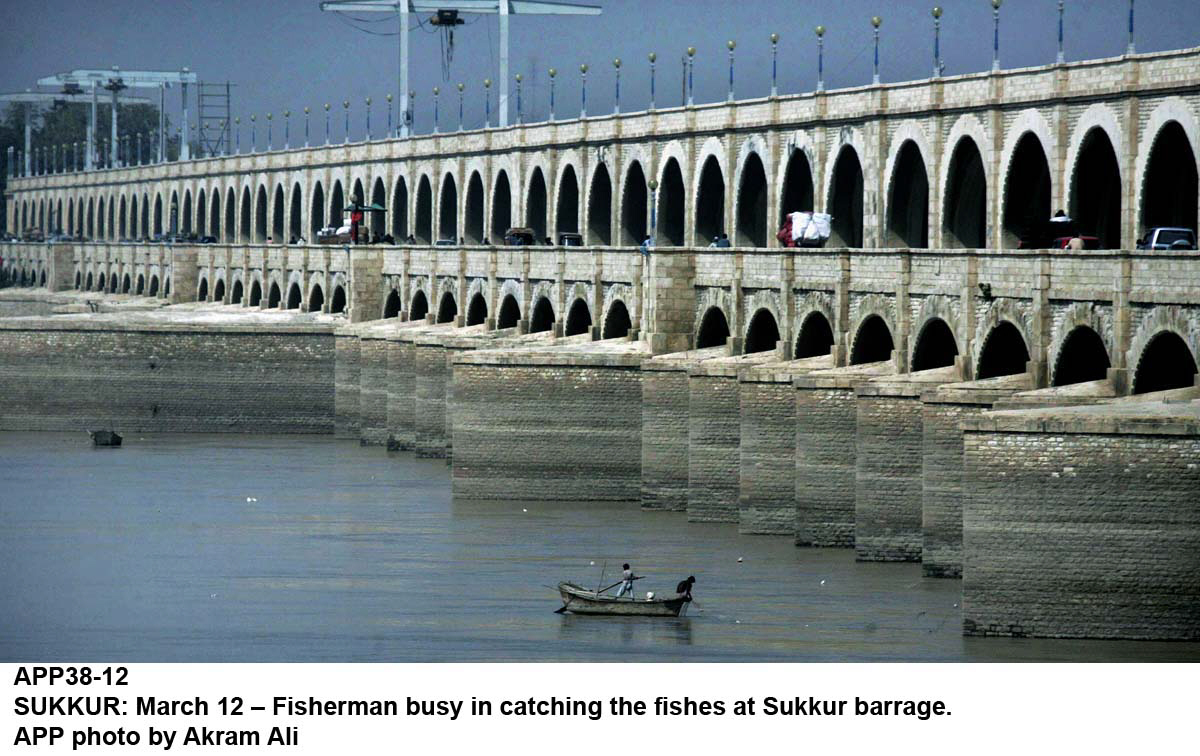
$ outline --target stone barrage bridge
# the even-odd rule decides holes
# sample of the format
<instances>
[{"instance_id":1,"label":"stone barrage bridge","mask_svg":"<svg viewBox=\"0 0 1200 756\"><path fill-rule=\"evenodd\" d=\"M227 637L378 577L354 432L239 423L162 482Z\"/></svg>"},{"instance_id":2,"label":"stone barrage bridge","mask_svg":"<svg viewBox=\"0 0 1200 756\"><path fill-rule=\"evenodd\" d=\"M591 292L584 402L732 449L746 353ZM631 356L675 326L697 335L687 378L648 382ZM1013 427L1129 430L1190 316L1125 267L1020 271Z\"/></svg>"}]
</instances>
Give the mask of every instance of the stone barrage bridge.
<instances>
[{"instance_id":1,"label":"stone barrage bridge","mask_svg":"<svg viewBox=\"0 0 1200 756\"><path fill-rule=\"evenodd\" d=\"M10 389L0 428L47 428L122 411L130 428L325 432L451 460L456 497L543 500L624 500L810 546L853 548L860 561L920 561L925 576L963 579L963 632L982 635L1200 639L1200 385L1200 253L1133 250L1133 240L1148 225L1196 225L1200 51L1190 50L1038 69L559 123L92 173L16 179L14 203L40 220L43 203L70 226L109 242L3 245L7 280L61 290L105 291L106 303L153 297L222 316L287 318L287 310L349 313L342 325L163 326L110 316L0 320L0 377ZM384 230L419 242L353 247L266 243L324 226L330 212L358 193L393 209ZM1102 240L1099 251L1015 249L1023 227L1062 206ZM783 250L768 241L781 212L808 205L836 215L834 246ZM484 243L520 222L547 236L579 231L585 246L499 247ZM178 227L223 238L220 244L145 244L118 240L155 232L173 216ZM705 240L725 231L736 246L708 249ZM646 254L632 245L648 232L658 241Z\"/></svg>"}]
</instances>

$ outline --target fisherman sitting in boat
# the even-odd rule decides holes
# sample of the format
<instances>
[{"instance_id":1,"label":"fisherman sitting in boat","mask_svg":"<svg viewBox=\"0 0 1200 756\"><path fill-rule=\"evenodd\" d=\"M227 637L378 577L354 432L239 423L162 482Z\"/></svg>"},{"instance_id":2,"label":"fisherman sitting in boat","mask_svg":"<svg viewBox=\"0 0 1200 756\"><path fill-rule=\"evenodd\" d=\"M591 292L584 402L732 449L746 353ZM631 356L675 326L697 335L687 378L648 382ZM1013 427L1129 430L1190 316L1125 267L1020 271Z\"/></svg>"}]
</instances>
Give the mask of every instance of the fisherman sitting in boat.
<instances>
[{"instance_id":1,"label":"fisherman sitting in boat","mask_svg":"<svg viewBox=\"0 0 1200 756\"><path fill-rule=\"evenodd\" d=\"M618 599L627 592L630 594L631 599L635 598L633 590L633 581L638 578L634 575L629 564L624 562L623 567L623 579L617 594Z\"/></svg>"},{"instance_id":2,"label":"fisherman sitting in boat","mask_svg":"<svg viewBox=\"0 0 1200 756\"><path fill-rule=\"evenodd\" d=\"M678 583L676 590L679 597L688 601L692 601L691 590L696 580L694 576L689 576L688 578Z\"/></svg>"}]
</instances>

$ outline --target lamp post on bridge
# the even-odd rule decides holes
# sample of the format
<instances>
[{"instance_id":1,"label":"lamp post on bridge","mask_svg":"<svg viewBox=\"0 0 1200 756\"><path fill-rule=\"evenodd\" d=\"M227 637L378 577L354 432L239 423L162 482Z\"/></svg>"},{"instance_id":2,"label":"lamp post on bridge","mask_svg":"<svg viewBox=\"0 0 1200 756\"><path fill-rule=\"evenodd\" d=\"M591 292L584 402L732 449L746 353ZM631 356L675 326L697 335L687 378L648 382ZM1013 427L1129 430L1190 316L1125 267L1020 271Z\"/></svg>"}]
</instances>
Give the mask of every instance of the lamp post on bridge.
<instances>
[{"instance_id":1,"label":"lamp post on bridge","mask_svg":"<svg viewBox=\"0 0 1200 756\"><path fill-rule=\"evenodd\" d=\"M521 94L523 77L520 73L515 74L516 90L516 106L517 125L523 125L522 97Z\"/></svg>"},{"instance_id":2,"label":"lamp post on bridge","mask_svg":"<svg viewBox=\"0 0 1200 756\"><path fill-rule=\"evenodd\" d=\"M1000 70L999 47L1000 8L1002 4L1002 0L991 0L991 4L993 8L994 29L993 48L993 60L992 71L997 72Z\"/></svg>"},{"instance_id":3,"label":"lamp post on bridge","mask_svg":"<svg viewBox=\"0 0 1200 756\"><path fill-rule=\"evenodd\" d=\"M880 84L879 65L879 42L880 34L879 29L882 23L882 18L879 16L875 16L870 20L873 28L874 46L874 57L873 80L874 85Z\"/></svg>"},{"instance_id":4,"label":"lamp post on bridge","mask_svg":"<svg viewBox=\"0 0 1200 756\"><path fill-rule=\"evenodd\" d=\"M1058 42L1057 63L1062 65L1065 61L1064 42L1064 24L1065 0L1058 0Z\"/></svg>"},{"instance_id":5,"label":"lamp post on bridge","mask_svg":"<svg viewBox=\"0 0 1200 756\"><path fill-rule=\"evenodd\" d=\"M615 74L615 87L614 110L614 115L620 114L620 78L621 58L614 58L613 63Z\"/></svg>"},{"instance_id":6,"label":"lamp post on bridge","mask_svg":"<svg viewBox=\"0 0 1200 756\"><path fill-rule=\"evenodd\" d=\"M326 102L323 107L326 115L326 134L325 145L330 145L331 129L330 103Z\"/></svg>"},{"instance_id":7,"label":"lamp post on bridge","mask_svg":"<svg viewBox=\"0 0 1200 756\"><path fill-rule=\"evenodd\" d=\"M290 148L290 109L285 109L284 113L285 125L285 142L284 149L286 150Z\"/></svg>"},{"instance_id":8,"label":"lamp post on bridge","mask_svg":"<svg viewBox=\"0 0 1200 756\"><path fill-rule=\"evenodd\" d=\"M463 104L465 83L460 82L457 84L457 88L459 95L458 131L463 131L463 115L464 111Z\"/></svg>"},{"instance_id":9,"label":"lamp post on bridge","mask_svg":"<svg viewBox=\"0 0 1200 756\"><path fill-rule=\"evenodd\" d=\"M1129 6L1128 23L1128 39L1127 54L1132 55L1136 52L1134 37L1135 23L1135 0L1130 0Z\"/></svg>"},{"instance_id":10,"label":"lamp post on bridge","mask_svg":"<svg viewBox=\"0 0 1200 756\"><path fill-rule=\"evenodd\" d=\"M240 117L235 117L234 121L235 123L235 154L240 154Z\"/></svg>"},{"instance_id":11,"label":"lamp post on bridge","mask_svg":"<svg viewBox=\"0 0 1200 756\"><path fill-rule=\"evenodd\" d=\"M415 123L415 104L416 90L409 90L409 97L408 108L403 114L403 125L400 127L402 132L399 136L407 136L412 134Z\"/></svg>"},{"instance_id":12,"label":"lamp post on bridge","mask_svg":"<svg viewBox=\"0 0 1200 756\"><path fill-rule=\"evenodd\" d=\"M823 38L826 30L823 25L819 25L814 28L818 43L818 69L817 92L824 92L823 69Z\"/></svg>"},{"instance_id":13,"label":"lamp post on bridge","mask_svg":"<svg viewBox=\"0 0 1200 756\"><path fill-rule=\"evenodd\" d=\"M588 66L586 63L580 64L579 69L581 73L581 106L580 117L581 119L586 118L586 86Z\"/></svg>"},{"instance_id":14,"label":"lamp post on bridge","mask_svg":"<svg viewBox=\"0 0 1200 756\"><path fill-rule=\"evenodd\" d=\"M250 117L251 123L251 154L255 154L257 150L256 141L256 114L252 114Z\"/></svg>"},{"instance_id":15,"label":"lamp post on bridge","mask_svg":"<svg viewBox=\"0 0 1200 756\"><path fill-rule=\"evenodd\" d=\"M651 221L650 238L657 244L656 229L656 193L659 185L657 179L651 178L648 184L650 190L651 202L650 210L651 214Z\"/></svg>"},{"instance_id":16,"label":"lamp post on bridge","mask_svg":"<svg viewBox=\"0 0 1200 756\"><path fill-rule=\"evenodd\" d=\"M344 118L344 144L349 142L349 100L343 100Z\"/></svg>"},{"instance_id":17,"label":"lamp post on bridge","mask_svg":"<svg viewBox=\"0 0 1200 756\"><path fill-rule=\"evenodd\" d=\"M656 96L655 88L656 60L656 53L650 52L648 56L650 67L650 102L649 109L653 112L656 108L655 98Z\"/></svg>"},{"instance_id":18,"label":"lamp post on bridge","mask_svg":"<svg viewBox=\"0 0 1200 756\"><path fill-rule=\"evenodd\" d=\"M268 139L267 152L271 151L273 148L273 116L271 112L266 113L268 133Z\"/></svg>"},{"instance_id":19,"label":"lamp post on bridge","mask_svg":"<svg viewBox=\"0 0 1200 756\"><path fill-rule=\"evenodd\" d=\"M555 79L557 71L552 66L548 71L550 81L549 112L549 116L548 120L552 122L555 120Z\"/></svg>"},{"instance_id":20,"label":"lamp post on bridge","mask_svg":"<svg viewBox=\"0 0 1200 756\"><path fill-rule=\"evenodd\" d=\"M370 108L372 100L370 96L365 97L366 113L366 120L365 124L366 128L366 141L370 142L371 138L370 113Z\"/></svg>"},{"instance_id":21,"label":"lamp post on bridge","mask_svg":"<svg viewBox=\"0 0 1200 756\"><path fill-rule=\"evenodd\" d=\"M435 134L439 133L439 100L440 88L436 86L433 87L434 105L434 122L433 133Z\"/></svg>"},{"instance_id":22,"label":"lamp post on bridge","mask_svg":"<svg viewBox=\"0 0 1200 756\"><path fill-rule=\"evenodd\" d=\"M933 6L931 13L934 20L934 41L933 64L933 78L940 77L942 70L940 52L940 19L943 13L943 9L939 6Z\"/></svg>"},{"instance_id":23,"label":"lamp post on bridge","mask_svg":"<svg viewBox=\"0 0 1200 756\"><path fill-rule=\"evenodd\" d=\"M727 46L729 57L729 83L727 101L734 102L734 52L736 45L736 41L732 39L727 41Z\"/></svg>"},{"instance_id":24,"label":"lamp post on bridge","mask_svg":"<svg viewBox=\"0 0 1200 756\"><path fill-rule=\"evenodd\" d=\"M392 105L393 97L391 93L388 93L385 98L387 103L387 129L386 133L388 138L393 137L392 126Z\"/></svg>"},{"instance_id":25,"label":"lamp post on bridge","mask_svg":"<svg viewBox=\"0 0 1200 756\"><path fill-rule=\"evenodd\" d=\"M693 94L693 84L694 56L697 49L693 46L689 46L686 51L687 57L687 105L691 107L694 103Z\"/></svg>"},{"instance_id":26,"label":"lamp post on bridge","mask_svg":"<svg viewBox=\"0 0 1200 756\"><path fill-rule=\"evenodd\" d=\"M777 82L777 47L780 36L776 33L772 33L769 38L771 42L772 54L771 97L778 97Z\"/></svg>"},{"instance_id":27,"label":"lamp post on bridge","mask_svg":"<svg viewBox=\"0 0 1200 756\"><path fill-rule=\"evenodd\" d=\"M142 163L143 150L142 145L142 140L143 134L140 132L136 134L135 144L136 142L136 153L135 164L140 166ZM73 149L72 154L74 163L74 151Z\"/></svg>"},{"instance_id":28,"label":"lamp post on bridge","mask_svg":"<svg viewBox=\"0 0 1200 756\"><path fill-rule=\"evenodd\" d=\"M483 84L484 84L485 98L485 123L484 128L486 129L490 128L490 87L492 82L490 78L485 78Z\"/></svg>"}]
</instances>

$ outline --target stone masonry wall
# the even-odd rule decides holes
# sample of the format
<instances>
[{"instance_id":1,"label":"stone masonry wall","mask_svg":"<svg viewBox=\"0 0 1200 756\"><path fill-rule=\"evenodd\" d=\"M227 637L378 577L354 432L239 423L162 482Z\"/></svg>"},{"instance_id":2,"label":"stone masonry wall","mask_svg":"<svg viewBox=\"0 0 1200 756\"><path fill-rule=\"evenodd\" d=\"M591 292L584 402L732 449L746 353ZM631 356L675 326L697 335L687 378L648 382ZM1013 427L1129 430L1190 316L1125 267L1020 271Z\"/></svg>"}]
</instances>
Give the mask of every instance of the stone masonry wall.
<instances>
[{"instance_id":1,"label":"stone masonry wall","mask_svg":"<svg viewBox=\"0 0 1200 756\"><path fill-rule=\"evenodd\" d=\"M454 452L453 491L456 498L479 499L578 501L639 501L641 493L641 430L642 422L640 357L624 360L547 354L534 356L498 351L477 352L455 358L453 379L456 408L452 415Z\"/></svg>"},{"instance_id":2,"label":"stone masonry wall","mask_svg":"<svg viewBox=\"0 0 1200 756\"><path fill-rule=\"evenodd\" d=\"M360 344L359 363L360 439L361 443L371 445L384 445L388 439L387 395L387 381L388 377L387 360L388 342L381 336L372 336L361 338Z\"/></svg>"},{"instance_id":3,"label":"stone masonry wall","mask_svg":"<svg viewBox=\"0 0 1200 756\"><path fill-rule=\"evenodd\" d=\"M963 617L966 635L1200 640L1200 422L1181 435L1151 435L1134 432L1017 432L968 426L964 441L966 495L964 518Z\"/></svg>"},{"instance_id":4,"label":"stone masonry wall","mask_svg":"<svg viewBox=\"0 0 1200 756\"><path fill-rule=\"evenodd\" d=\"M740 400L739 507L739 532L753 534L768 534L794 536L796 527L795 486L795 391L789 378L782 382L752 381L742 379L739 383Z\"/></svg>"},{"instance_id":5,"label":"stone masonry wall","mask_svg":"<svg viewBox=\"0 0 1200 756\"><path fill-rule=\"evenodd\" d=\"M414 344L415 398L414 424L415 432L415 449L418 457L446 458L449 444L447 428L446 385L449 379L448 350L440 344L418 342Z\"/></svg>"},{"instance_id":6,"label":"stone masonry wall","mask_svg":"<svg viewBox=\"0 0 1200 756\"><path fill-rule=\"evenodd\" d=\"M740 416L740 397L736 375L693 375L689 376L689 470L688 521L738 523Z\"/></svg>"},{"instance_id":7,"label":"stone masonry wall","mask_svg":"<svg viewBox=\"0 0 1200 756\"><path fill-rule=\"evenodd\" d=\"M670 370L643 370L642 416L642 471L641 500L643 509L652 510L686 511L688 503L688 474L689 382L686 368Z\"/></svg>"},{"instance_id":8,"label":"stone masonry wall","mask_svg":"<svg viewBox=\"0 0 1200 756\"><path fill-rule=\"evenodd\" d=\"M131 325L94 320L56 318L52 320L27 319L0 323L0 381L6 396L0 412L0 430L77 431L110 426L122 432L332 433L334 425L334 338L330 326L233 326Z\"/></svg>"},{"instance_id":9,"label":"stone masonry wall","mask_svg":"<svg viewBox=\"0 0 1200 756\"><path fill-rule=\"evenodd\" d=\"M347 438L358 439L360 435L360 380L359 369L360 338L353 329L345 327L336 334L335 340L336 356L335 379L335 433L338 438Z\"/></svg>"},{"instance_id":10,"label":"stone masonry wall","mask_svg":"<svg viewBox=\"0 0 1200 756\"><path fill-rule=\"evenodd\" d=\"M387 424L388 434L399 450L411 450L415 448L415 387L414 344L397 336L387 338Z\"/></svg>"}]
</instances>

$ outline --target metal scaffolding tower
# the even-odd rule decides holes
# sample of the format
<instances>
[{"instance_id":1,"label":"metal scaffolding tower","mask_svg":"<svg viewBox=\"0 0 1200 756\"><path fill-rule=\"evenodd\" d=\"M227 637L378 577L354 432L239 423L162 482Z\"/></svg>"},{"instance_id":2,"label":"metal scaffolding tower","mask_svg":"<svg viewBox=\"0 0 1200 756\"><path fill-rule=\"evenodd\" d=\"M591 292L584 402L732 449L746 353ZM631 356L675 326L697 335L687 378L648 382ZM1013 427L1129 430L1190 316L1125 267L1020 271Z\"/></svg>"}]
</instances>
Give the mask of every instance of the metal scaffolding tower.
<instances>
[{"instance_id":1,"label":"metal scaffolding tower","mask_svg":"<svg viewBox=\"0 0 1200 756\"><path fill-rule=\"evenodd\" d=\"M230 148L229 139L231 114L231 82L217 83L200 82L197 86L198 135L199 157L210 157L229 154Z\"/></svg>"}]
</instances>

